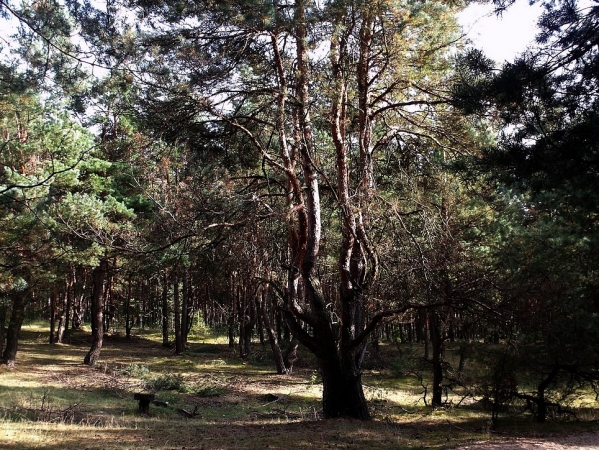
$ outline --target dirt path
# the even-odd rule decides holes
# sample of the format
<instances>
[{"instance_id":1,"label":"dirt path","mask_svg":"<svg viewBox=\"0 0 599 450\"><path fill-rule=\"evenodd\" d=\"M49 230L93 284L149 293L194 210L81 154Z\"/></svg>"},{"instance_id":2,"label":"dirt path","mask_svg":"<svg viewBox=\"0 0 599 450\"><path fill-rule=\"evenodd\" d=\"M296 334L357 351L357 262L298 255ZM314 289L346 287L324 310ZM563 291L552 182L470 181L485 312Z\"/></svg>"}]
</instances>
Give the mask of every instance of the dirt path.
<instances>
[{"instance_id":1,"label":"dirt path","mask_svg":"<svg viewBox=\"0 0 599 450\"><path fill-rule=\"evenodd\" d=\"M496 449L507 450L537 450L541 449L546 450L595 450L599 449L599 432L593 433L582 433L577 435L565 436L549 436L541 438L516 438L507 440L503 442L486 443L480 442L470 444L470 445L458 447L454 450L492 450Z\"/></svg>"}]
</instances>

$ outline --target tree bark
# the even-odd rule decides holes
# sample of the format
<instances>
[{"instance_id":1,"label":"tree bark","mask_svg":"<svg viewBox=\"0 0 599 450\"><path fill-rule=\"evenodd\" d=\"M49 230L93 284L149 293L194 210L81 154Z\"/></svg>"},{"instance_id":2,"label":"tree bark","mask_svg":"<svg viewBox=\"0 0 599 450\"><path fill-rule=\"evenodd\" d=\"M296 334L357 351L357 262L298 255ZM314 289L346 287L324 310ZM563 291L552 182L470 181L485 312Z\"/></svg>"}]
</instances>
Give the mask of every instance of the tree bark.
<instances>
[{"instance_id":1,"label":"tree bark","mask_svg":"<svg viewBox=\"0 0 599 450\"><path fill-rule=\"evenodd\" d=\"M0 304L0 355L3 353L4 349L5 340L6 336L5 331L6 321L7 309L6 305L4 301L1 301Z\"/></svg>"},{"instance_id":2,"label":"tree bark","mask_svg":"<svg viewBox=\"0 0 599 450\"><path fill-rule=\"evenodd\" d=\"M184 349L182 338L181 313L181 309L179 287L179 280L177 274L174 274L173 279L173 299L174 305L175 339L175 354L178 355L182 353Z\"/></svg>"},{"instance_id":3,"label":"tree bark","mask_svg":"<svg viewBox=\"0 0 599 450\"><path fill-rule=\"evenodd\" d=\"M294 364L298 359L297 352L299 345L298 339L291 339L287 348L283 356L284 364L289 374L292 373Z\"/></svg>"},{"instance_id":4,"label":"tree bark","mask_svg":"<svg viewBox=\"0 0 599 450\"><path fill-rule=\"evenodd\" d=\"M540 383L537 388L537 422L545 422L547 414L547 402L545 398L545 392L547 388L553 381L557 376L559 372L559 367L555 366L552 370L548 375L547 378Z\"/></svg>"},{"instance_id":5,"label":"tree bark","mask_svg":"<svg viewBox=\"0 0 599 450\"><path fill-rule=\"evenodd\" d=\"M125 308L125 324L126 338L127 340L131 339L131 331L133 323L133 319L131 313L132 286L132 275L129 273L128 280L127 295L126 299ZM138 287L138 293L139 291L139 285Z\"/></svg>"},{"instance_id":6,"label":"tree bark","mask_svg":"<svg viewBox=\"0 0 599 450\"><path fill-rule=\"evenodd\" d=\"M56 341L56 310L57 296L56 291L57 290L53 289L50 298L50 327L49 340L49 344L54 344Z\"/></svg>"},{"instance_id":7,"label":"tree bark","mask_svg":"<svg viewBox=\"0 0 599 450\"><path fill-rule=\"evenodd\" d=\"M84 364L92 366L96 364L100 356L103 343L104 325L103 320L104 292L104 284L108 268L108 259L103 259L98 267L95 268L92 274L93 287L92 290L92 344L90 349L84 359Z\"/></svg>"},{"instance_id":8,"label":"tree bark","mask_svg":"<svg viewBox=\"0 0 599 450\"><path fill-rule=\"evenodd\" d=\"M11 367L15 366L18 344L19 335L23 323L27 292L25 291L14 292L11 314L6 334L6 346L3 353L1 363Z\"/></svg>"},{"instance_id":9,"label":"tree bark","mask_svg":"<svg viewBox=\"0 0 599 450\"><path fill-rule=\"evenodd\" d=\"M288 368L285 362L284 356L279 344L275 330L273 329L266 304L267 300L268 285L264 285L258 292L259 297L260 311L264 328L267 334L269 343L271 348L277 372L277 374L286 374L290 373L290 368Z\"/></svg>"},{"instance_id":10,"label":"tree bark","mask_svg":"<svg viewBox=\"0 0 599 450\"><path fill-rule=\"evenodd\" d=\"M61 343L63 342L66 325L66 321L67 297L67 292L62 293L62 307L57 326L56 337L56 343Z\"/></svg>"},{"instance_id":11,"label":"tree bark","mask_svg":"<svg viewBox=\"0 0 599 450\"><path fill-rule=\"evenodd\" d=\"M360 356L350 351L345 350L339 359L336 349L329 349L329 351L321 355L319 359L323 381L323 411L325 418L349 417L361 420L370 420L370 415L368 407L363 391L360 368L357 360Z\"/></svg>"},{"instance_id":12,"label":"tree bark","mask_svg":"<svg viewBox=\"0 0 599 450\"><path fill-rule=\"evenodd\" d=\"M228 336L228 344L229 348L234 348L235 346L235 333L234 329L235 323L235 315L232 311L228 318L227 324Z\"/></svg>"},{"instance_id":13,"label":"tree bark","mask_svg":"<svg viewBox=\"0 0 599 450\"><path fill-rule=\"evenodd\" d=\"M80 283L75 283L74 286L73 293L75 300L75 304L73 308L72 327L74 329L80 330L84 320L84 316L85 310L84 303L86 287L88 280L88 273L87 269L83 269L80 279L81 279Z\"/></svg>"},{"instance_id":14,"label":"tree bark","mask_svg":"<svg viewBox=\"0 0 599 450\"><path fill-rule=\"evenodd\" d=\"M65 288L66 304L64 314L65 318L63 335L60 341L61 343L64 338L68 338L68 336L71 326L71 321L72 319L71 312L73 308L73 303L74 291L73 291L75 272L73 267L69 267L69 272Z\"/></svg>"},{"instance_id":15,"label":"tree bark","mask_svg":"<svg viewBox=\"0 0 599 450\"><path fill-rule=\"evenodd\" d=\"M433 388L432 407L435 408L442 406L442 399L443 389L442 385L443 379L443 354L444 338L441 327L440 319L435 311L431 313L430 323L431 345L432 354Z\"/></svg>"},{"instance_id":16,"label":"tree bark","mask_svg":"<svg viewBox=\"0 0 599 450\"><path fill-rule=\"evenodd\" d=\"M256 322L256 303L254 298L248 292L248 288L244 285L240 286L239 311L239 326L240 328L239 337L240 357L244 359L249 356L251 349L251 342L254 329Z\"/></svg>"},{"instance_id":17,"label":"tree bark","mask_svg":"<svg viewBox=\"0 0 599 450\"><path fill-rule=\"evenodd\" d=\"M162 347L169 347L169 319L168 296L168 277L165 269L163 276L162 306Z\"/></svg>"},{"instance_id":18,"label":"tree bark","mask_svg":"<svg viewBox=\"0 0 599 450\"><path fill-rule=\"evenodd\" d=\"M188 272L186 268L183 270L182 283L182 293L181 316L181 344L184 350L187 346L187 340L189 331L190 314L190 291L188 279Z\"/></svg>"}]
</instances>

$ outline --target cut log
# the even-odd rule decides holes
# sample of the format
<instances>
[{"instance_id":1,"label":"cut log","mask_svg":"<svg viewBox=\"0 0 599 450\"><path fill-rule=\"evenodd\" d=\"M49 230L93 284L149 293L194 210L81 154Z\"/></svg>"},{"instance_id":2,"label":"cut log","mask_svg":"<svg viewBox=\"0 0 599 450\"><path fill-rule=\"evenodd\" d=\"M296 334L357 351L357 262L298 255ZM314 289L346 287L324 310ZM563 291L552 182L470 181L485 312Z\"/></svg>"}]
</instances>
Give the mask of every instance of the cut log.
<instances>
[{"instance_id":1,"label":"cut log","mask_svg":"<svg viewBox=\"0 0 599 450\"><path fill-rule=\"evenodd\" d=\"M155 394L147 393L134 393L134 399L138 401L139 405L138 412L141 414L149 414L149 410L150 404L155 400Z\"/></svg>"}]
</instances>

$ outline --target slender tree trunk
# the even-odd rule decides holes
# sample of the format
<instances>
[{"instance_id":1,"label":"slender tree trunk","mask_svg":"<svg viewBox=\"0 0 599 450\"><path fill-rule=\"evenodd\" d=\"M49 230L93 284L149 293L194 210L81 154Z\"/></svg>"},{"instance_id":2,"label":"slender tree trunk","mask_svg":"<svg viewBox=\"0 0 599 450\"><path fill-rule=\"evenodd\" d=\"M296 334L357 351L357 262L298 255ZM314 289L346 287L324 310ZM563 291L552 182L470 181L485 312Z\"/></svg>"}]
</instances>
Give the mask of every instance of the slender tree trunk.
<instances>
[{"instance_id":1,"label":"slender tree trunk","mask_svg":"<svg viewBox=\"0 0 599 450\"><path fill-rule=\"evenodd\" d=\"M173 295L174 309L175 343L175 354L178 355L182 353L184 349L182 339L181 312L181 308L179 290L179 280L176 272L173 276Z\"/></svg>"},{"instance_id":2,"label":"slender tree trunk","mask_svg":"<svg viewBox=\"0 0 599 450\"><path fill-rule=\"evenodd\" d=\"M16 360L19 336L22 324L23 323L27 291L14 292L12 308L11 314L6 334L6 346L3 353L1 363L10 367L14 367Z\"/></svg>"},{"instance_id":3,"label":"slender tree trunk","mask_svg":"<svg viewBox=\"0 0 599 450\"><path fill-rule=\"evenodd\" d=\"M275 331L272 327L267 306L267 298L268 286L265 286L259 290L259 296L260 310L262 318L262 322L267 334L269 343L271 348L276 368L278 374L288 374L292 370L286 365L283 353L280 347Z\"/></svg>"},{"instance_id":4,"label":"slender tree trunk","mask_svg":"<svg viewBox=\"0 0 599 450\"><path fill-rule=\"evenodd\" d=\"M92 344L90 349L84 359L84 364L92 366L96 364L100 356L103 343L104 328L103 317L104 295L104 284L108 268L108 263L107 259L103 259L98 267L93 270L92 277L93 284L92 293L92 302L91 306L92 312Z\"/></svg>"},{"instance_id":5,"label":"slender tree trunk","mask_svg":"<svg viewBox=\"0 0 599 450\"><path fill-rule=\"evenodd\" d=\"M545 380L538 385L537 390L537 404L538 408L537 413L537 422L545 422L547 414L547 403L545 397L545 392L547 388L553 381L557 376L559 372L559 367L554 367Z\"/></svg>"},{"instance_id":6,"label":"slender tree trunk","mask_svg":"<svg viewBox=\"0 0 599 450\"><path fill-rule=\"evenodd\" d=\"M73 307L73 302L74 292L73 290L75 273L74 272L74 268L70 266L69 268L69 272L65 288L66 294L66 303L64 315L65 315L65 323L64 328L63 339L68 337L71 326L72 317L71 315Z\"/></svg>"},{"instance_id":7,"label":"slender tree trunk","mask_svg":"<svg viewBox=\"0 0 599 450\"><path fill-rule=\"evenodd\" d=\"M230 312L229 316L227 320L228 332L228 344L231 349L235 347L235 328L237 324L238 318L242 313L238 310L237 283L235 273L231 273L230 278L229 294L228 296Z\"/></svg>"},{"instance_id":8,"label":"slender tree trunk","mask_svg":"<svg viewBox=\"0 0 599 450\"><path fill-rule=\"evenodd\" d=\"M67 297L67 292L62 293L62 307L57 326L56 337L56 343L61 343L63 342L66 324L66 319Z\"/></svg>"},{"instance_id":9,"label":"slender tree trunk","mask_svg":"<svg viewBox=\"0 0 599 450\"><path fill-rule=\"evenodd\" d=\"M168 278L166 269L163 274L163 280L162 303L162 347L169 347L169 319L168 296Z\"/></svg>"},{"instance_id":10,"label":"slender tree trunk","mask_svg":"<svg viewBox=\"0 0 599 450\"><path fill-rule=\"evenodd\" d=\"M266 339L263 320L263 316L260 309L261 307L261 303L260 299L256 298L255 300L256 322L256 327L258 332L260 343L264 347Z\"/></svg>"},{"instance_id":11,"label":"slender tree trunk","mask_svg":"<svg viewBox=\"0 0 599 450\"><path fill-rule=\"evenodd\" d=\"M53 288L50 298L50 327L49 340L49 344L54 344L56 341L56 310L57 296L55 288Z\"/></svg>"},{"instance_id":12,"label":"slender tree trunk","mask_svg":"<svg viewBox=\"0 0 599 450\"><path fill-rule=\"evenodd\" d=\"M425 315L424 318L423 322L422 334L424 342L424 358L425 360L429 360L430 356L430 350L429 345L430 341L429 334L430 330L430 326L428 320L428 315Z\"/></svg>"},{"instance_id":13,"label":"slender tree trunk","mask_svg":"<svg viewBox=\"0 0 599 450\"><path fill-rule=\"evenodd\" d=\"M0 302L0 355L3 354L6 335L5 332L6 321L7 309L6 304L3 298Z\"/></svg>"},{"instance_id":14,"label":"slender tree trunk","mask_svg":"<svg viewBox=\"0 0 599 450\"><path fill-rule=\"evenodd\" d=\"M80 283L75 283L74 293L76 301L75 300L76 305L74 306L73 311L72 328L75 329L80 330L83 322L84 316L84 312L85 308L84 304L88 273L86 269L83 269L83 272L80 277L81 281Z\"/></svg>"},{"instance_id":15,"label":"slender tree trunk","mask_svg":"<svg viewBox=\"0 0 599 450\"><path fill-rule=\"evenodd\" d=\"M433 387L432 407L435 408L442 406L442 398L443 390L442 386L443 378L443 369L442 365L443 359L443 355L444 337L441 328L440 319L434 311L430 320L431 347L432 351Z\"/></svg>"},{"instance_id":16,"label":"slender tree trunk","mask_svg":"<svg viewBox=\"0 0 599 450\"><path fill-rule=\"evenodd\" d=\"M108 332L110 328L111 323L116 314L116 307L114 303L113 290L114 281L114 277L110 276L106 285L104 295L104 318L104 332ZM115 260L114 266L116 266L116 258Z\"/></svg>"},{"instance_id":17,"label":"slender tree trunk","mask_svg":"<svg viewBox=\"0 0 599 450\"><path fill-rule=\"evenodd\" d=\"M227 322L228 336L228 344L229 348L234 348L235 346L235 334L234 330L235 322L235 315L232 311L228 318Z\"/></svg>"},{"instance_id":18,"label":"slender tree trunk","mask_svg":"<svg viewBox=\"0 0 599 450\"><path fill-rule=\"evenodd\" d=\"M240 288L240 298L239 302L240 306L239 310L240 334L239 342L240 350L240 357L245 359L249 356L251 349L251 343L253 331L256 323L256 307L254 299L249 296L248 289L247 287L242 285Z\"/></svg>"},{"instance_id":19,"label":"slender tree trunk","mask_svg":"<svg viewBox=\"0 0 599 450\"><path fill-rule=\"evenodd\" d=\"M288 373L291 374L293 370L293 366L298 359L297 352L299 345L299 341L296 339L291 339L287 348L283 356L284 361L284 365L287 369Z\"/></svg>"},{"instance_id":20,"label":"slender tree trunk","mask_svg":"<svg viewBox=\"0 0 599 450\"><path fill-rule=\"evenodd\" d=\"M182 348L185 349L187 345L187 340L189 331L190 313L189 315L190 305L190 297L188 277L188 272L186 268L183 270L182 285L182 293L181 316L181 340Z\"/></svg>"},{"instance_id":21,"label":"slender tree trunk","mask_svg":"<svg viewBox=\"0 0 599 450\"><path fill-rule=\"evenodd\" d=\"M240 358L245 359L248 355L250 350L250 346L247 342L247 338L246 327L249 320L247 316L247 310L246 299L241 291L242 289L239 285L237 288L237 302L239 314L238 313L239 325L239 354Z\"/></svg>"},{"instance_id":22,"label":"slender tree trunk","mask_svg":"<svg viewBox=\"0 0 599 450\"><path fill-rule=\"evenodd\" d=\"M133 275L129 274L128 281L127 295L126 299L125 310L125 324L126 338L127 340L131 339L131 332L133 324L133 319L131 316L131 309L132 287L132 276ZM139 284L137 290L139 293Z\"/></svg>"}]
</instances>

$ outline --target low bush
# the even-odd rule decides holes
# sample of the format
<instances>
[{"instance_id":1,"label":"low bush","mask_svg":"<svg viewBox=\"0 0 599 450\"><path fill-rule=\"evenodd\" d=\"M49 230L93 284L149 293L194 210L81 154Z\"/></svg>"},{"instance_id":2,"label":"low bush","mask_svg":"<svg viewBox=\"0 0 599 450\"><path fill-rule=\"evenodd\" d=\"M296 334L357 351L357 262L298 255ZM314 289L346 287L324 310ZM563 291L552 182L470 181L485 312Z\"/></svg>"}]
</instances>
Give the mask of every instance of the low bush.
<instances>
[{"instance_id":1,"label":"low bush","mask_svg":"<svg viewBox=\"0 0 599 450\"><path fill-rule=\"evenodd\" d=\"M146 377L146 390L157 392L160 391L176 391L182 393L188 392L189 390L185 380L181 374L171 373L165 373L155 377Z\"/></svg>"}]
</instances>

